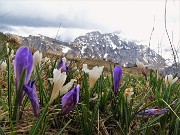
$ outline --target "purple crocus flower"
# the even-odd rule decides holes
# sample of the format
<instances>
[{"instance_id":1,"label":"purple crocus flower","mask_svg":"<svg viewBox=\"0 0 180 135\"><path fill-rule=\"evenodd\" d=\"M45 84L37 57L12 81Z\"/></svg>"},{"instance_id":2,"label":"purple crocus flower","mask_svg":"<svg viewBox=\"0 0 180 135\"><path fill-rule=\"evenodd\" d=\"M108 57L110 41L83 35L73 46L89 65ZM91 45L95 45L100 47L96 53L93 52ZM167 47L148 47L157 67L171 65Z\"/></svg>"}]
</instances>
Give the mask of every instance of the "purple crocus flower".
<instances>
[{"instance_id":1,"label":"purple crocus flower","mask_svg":"<svg viewBox=\"0 0 180 135\"><path fill-rule=\"evenodd\" d=\"M31 50L27 47L25 46L23 46L19 48L16 53L14 61L14 69L16 81L16 93L17 91L19 86L21 75L25 67L26 67L26 73L25 77L24 84L28 84L28 82L29 82L32 71L33 63L33 58ZM24 96L24 92L22 90L22 94L21 92L20 97L19 104L21 104L23 96Z\"/></svg>"},{"instance_id":2,"label":"purple crocus flower","mask_svg":"<svg viewBox=\"0 0 180 135\"><path fill-rule=\"evenodd\" d=\"M78 103L79 99L79 95L80 87L81 86L77 85L76 86L62 97L62 108L61 115L64 115L68 113L76 107L74 106Z\"/></svg>"},{"instance_id":3,"label":"purple crocus flower","mask_svg":"<svg viewBox=\"0 0 180 135\"><path fill-rule=\"evenodd\" d=\"M153 107L155 108L144 110L139 112L138 114L143 115L159 115L167 112L169 110L167 109L158 109L158 107Z\"/></svg>"},{"instance_id":4,"label":"purple crocus flower","mask_svg":"<svg viewBox=\"0 0 180 135\"><path fill-rule=\"evenodd\" d=\"M28 96L31 102L33 109L34 115L37 117L39 117L40 111L39 106L38 97L36 92L35 81L29 81L28 85L25 85L24 84L23 89Z\"/></svg>"},{"instance_id":5,"label":"purple crocus flower","mask_svg":"<svg viewBox=\"0 0 180 135\"><path fill-rule=\"evenodd\" d=\"M61 72L72 72L72 70L69 70L68 67L70 64L69 60L68 62L66 62L66 58L64 56L58 65L58 69L62 68L61 69Z\"/></svg>"},{"instance_id":6,"label":"purple crocus flower","mask_svg":"<svg viewBox=\"0 0 180 135\"><path fill-rule=\"evenodd\" d=\"M114 87L114 94L116 97L118 93L118 89L119 89L122 78L122 70L120 66L116 66L114 69L113 73Z\"/></svg>"},{"instance_id":7,"label":"purple crocus flower","mask_svg":"<svg viewBox=\"0 0 180 135\"><path fill-rule=\"evenodd\" d=\"M27 47L25 46L23 46L19 48L16 53L14 63L14 69L16 81L16 93L17 91L19 86L21 75L25 67L26 69L26 71L24 83L22 93L20 94L19 105L21 105L22 100L25 93L27 93L28 96L30 100L33 107L34 112L35 116L39 116L39 107L38 98L37 96L35 87L34 82L30 82L30 79L33 67L33 58L31 50Z\"/></svg>"}]
</instances>

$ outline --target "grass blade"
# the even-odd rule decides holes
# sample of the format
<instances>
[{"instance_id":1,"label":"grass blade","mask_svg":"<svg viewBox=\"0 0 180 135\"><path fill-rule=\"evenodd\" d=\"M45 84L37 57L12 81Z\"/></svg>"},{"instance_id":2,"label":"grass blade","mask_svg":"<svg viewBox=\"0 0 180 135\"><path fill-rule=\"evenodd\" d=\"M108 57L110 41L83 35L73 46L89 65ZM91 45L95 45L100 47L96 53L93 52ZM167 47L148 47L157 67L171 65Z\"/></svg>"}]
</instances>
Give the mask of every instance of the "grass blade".
<instances>
[{"instance_id":1,"label":"grass blade","mask_svg":"<svg viewBox=\"0 0 180 135\"><path fill-rule=\"evenodd\" d=\"M66 124L60 131L61 132L59 132L55 135L61 135L64 130L69 124L72 120L70 119Z\"/></svg>"},{"instance_id":2,"label":"grass blade","mask_svg":"<svg viewBox=\"0 0 180 135\"><path fill-rule=\"evenodd\" d=\"M39 129L41 125L41 124L43 121L47 112L48 108L50 104L49 102L48 105L47 103L40 117L39 116L39 120L38 118L37 120L34 124L29 134L30 135L37 135Z\"/></svg>"},{"instance_id":3,"label":"grass blade","mask_svg":"<svg viewBox=\"0 0 180 135\"><path fill-rule=\"evenodd\" d=\"M24 68L24 69L21 76L20 82L18 88L17 94L14 105L13 119L14 120L18 119L17 118L17 113L19 105L18 104L20 98L20 94L21 94L24 82L26 72L26 68Z\"/></svg>"},{"instance_id":4,"label":"grass blade","mask_svg":"<svg viewBox=\"0 0 180 135\"><path fill-rule=\"evenodd\" d=\"M45 98L46 104L48 103L47 95L46 94L44 90L45 90L44 87L40 74L40 70L38 66L36 68L37 73L37 77L39 81L40 87L40 93L42 93L44 98Z\"/></svg>"},{"instance_id":5,"label":"grass blade","mask_svg":"<svg viewBox=\"0 0 180 135\"><path fill-rule=\"evenodd\" d=\"M0 125L0 135L5 135L5 133L1 127Z\"/></svg>"}]
</instances>

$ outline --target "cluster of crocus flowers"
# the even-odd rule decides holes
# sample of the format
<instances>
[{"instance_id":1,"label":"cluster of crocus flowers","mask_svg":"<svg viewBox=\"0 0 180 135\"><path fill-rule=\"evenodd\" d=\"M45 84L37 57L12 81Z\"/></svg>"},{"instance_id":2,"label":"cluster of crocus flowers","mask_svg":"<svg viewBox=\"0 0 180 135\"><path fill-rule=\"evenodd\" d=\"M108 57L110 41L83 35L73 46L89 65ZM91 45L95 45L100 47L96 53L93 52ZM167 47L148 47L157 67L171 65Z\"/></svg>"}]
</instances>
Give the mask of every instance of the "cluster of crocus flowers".
<instances>
[{"instance_id":1,"label":"cluster of crocus flowers","mask_svg":"<svg viewBox=\"0 0 180 135\"><path fill-rule=\"evenodd\" d=\"M22 100L25 93L27 94L30 100L33 107L34 114L37 118L38 117L40 112L39 108L39 104L37 95L34 82L35 81L31 82L30 79L33 67L33 58L31 50L27 47L26 46L22 46L17 50L14 61L14 70L16 81L16 92L17 92L19 85L22 73L25 68L26 68L26 71L23 86L22 92L20 94L19 105L21 105Z\"/></svg>"},{"instance_id":2,"label":"cluster of crocus flowers","mask_svg":"<svg viewBox=\"0 0 180 135\"><path fill-rule=\"evenodd\" d=\"M58 69L61 69L61 72L71 72L71 70L68 70L68 66L70 65L70 61L67 62L65 57L64 56L58 65Z\"/></svg>"},{"instance_id":3,"label":"cluster of crocus flowers","mask_svg":"<svg viewBox=\"0 0 180 135\"><path fill-rule=\"evenodd\" d=\"M124 93L125 98L126 98L128 103L130 103L130 102L132 98L133 93L134 95L133 88L127 88Z\"/></svg>"},{"instance_id":4,"label":"cluster of crocus flowers","mask_svg":"<svg viewBox=\"0 0 180 135\"><path fill-rule=\"evenodd\" d=\"M97 66L93 67L93 69L92 70L88 69L87 64L83 64L83 69L82 69L85 73L89 74L89 85L90 89L93 88L96 82L101 75L103 71L104 66L98 67Z\"/></svg>"},{"instance_id":5,"label":"cluster of crocus flowers","mask_svg":"<svg viewBox=\"0 0 180 135\"><path fill-rule=\"evenodd\" d=\"M113 75L114 88L113 91L115 96L117 96L121 82L122 78L122 70L120 66L117 66L114 68Z\"/></svg>"},{"instance_id":6,"label":"cluster of crocus flowers","mask_svg":"<svg viewBox=\"0 0 180 135\"><path fill-rule=\"evenodd\" d=\"M173 75L169 74L171 75L166 75L165 78L165 83L167 86L170 85L174 84L178 79L178 77L173 78Z\"/></svg>"},{"instance_id":7,"label":"cluster of crocus flowers","mask_svg":"<svg viewBox=\"0 0 180 135\"><path fill-rule=\"evenodd\" d=\"M74 88L67 93L62 97L62 106L61 115L64 115L68 113L75 108L75 107L79 100L79 96L80 88L79 84L77 85L75 85Z\"/></svg>"},{"instance_id":8,"label":"cluster of crocus flowers","mask_svg":"<svg viewBox=\"0 0 180 135\"><path fill-rule=\"evenodd\" d=\"M140 111L138 114L143 115L149 115L147 116L156 115L160 115L165 113L169 110L167 109L159 109L158 107L154 107L154 108Z\"/></svg>"}]
</instances>

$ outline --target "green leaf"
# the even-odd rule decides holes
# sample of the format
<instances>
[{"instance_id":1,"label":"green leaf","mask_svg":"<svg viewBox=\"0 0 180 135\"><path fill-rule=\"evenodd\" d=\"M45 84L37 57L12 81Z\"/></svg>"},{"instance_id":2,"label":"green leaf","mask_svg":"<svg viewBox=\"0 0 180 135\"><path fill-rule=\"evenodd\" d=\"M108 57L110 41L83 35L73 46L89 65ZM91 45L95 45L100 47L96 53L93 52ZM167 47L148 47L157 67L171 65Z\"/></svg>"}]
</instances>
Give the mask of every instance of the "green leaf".
<instances>
[{"instance_id":1,"label":"green leaf","mask_svg":"<svg viewBox=\"0 0 180 135\"><path fill-rule=\"evenodd\" d=\"M37 135L38 132L42 123L44 120L46 114L49 106L51 104L49 103L47 104L46 105L43 111L42 112L42 113L35 123L34 123L32 128L29 134L30 135Z\"/></svg>"},{"instance_id":2,"label":"green leaf","mask_svg":"<svg viewBox=\"0 0 180 135\"><path fill-rule=\"evenodd\" d=\"M4 101L0 98L0 103L5 111L9 112L9 111L8 107Z\"/></svg>"},{"instance_id":3,"label":"green leaf","mask_svg":"<svg viewBox=\"0 0 180 135\"><path fill-rule=\"evenodd\" d=\"M9 56L8 59L8 100L9 114L9 118L11 118L12 112L11 99L11 62Z\"/></svg>"},{"instance_id":4,"label":"green leaf","mask_svg":"<svg viewBox=\"0 0 180 135\"><path fill-rule=\"evenodd\" d=\"M61 135L65 128L68 126L72 119L70 119L66 124L56 135Z\"/></svg>"},{"instance_id":5,"label":"green leaf","mask_svg":"<svg viewBox=\"0 0 180 135\"><path fill-rule=\"evenodd\" d=\"M38 66L36 66L37 76L38 80L40 84L40 95L42 92L44 99L45 97L46 105L48 102L47 95L46 94L44 90L45 90L42 79L41 78L40 74L40 70Z\"/></svg>"},{"instance_id":6,"label":"green leaf","mask_svg":"<svg viewBox=\"0 0 180 135\"><path fill-rule=\"evenodd\" d=\"M0 125L0 135L5 135L5 133L1 127Z\"/></svg>"},{"instance_id":7,"label":"green leaf","mask_svg":"<svg viewBox=\"0 0 180 135\"><path fill-rule=\"evenodd\" d=\"M19 84L17 93L14 105L13 118L13 120L18 120L19 115L18 117L19 114L16 114L19 112L17 112L19 108L18 101L19 103L20 95L21 93L23 89L22 90L23 86L26 73L26 68L24 68L24 69L21 76L20 83Z\"/></svg>"}]
</instances>

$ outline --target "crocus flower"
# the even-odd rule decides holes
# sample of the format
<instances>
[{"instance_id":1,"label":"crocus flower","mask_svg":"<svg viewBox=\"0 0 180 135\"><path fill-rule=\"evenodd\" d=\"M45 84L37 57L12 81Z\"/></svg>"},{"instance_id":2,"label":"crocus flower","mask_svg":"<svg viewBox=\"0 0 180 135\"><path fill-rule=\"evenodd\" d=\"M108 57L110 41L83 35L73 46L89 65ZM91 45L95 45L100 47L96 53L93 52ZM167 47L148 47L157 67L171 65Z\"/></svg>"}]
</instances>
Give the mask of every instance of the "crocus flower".
<instances>
[{"instance_id":1,"label":"crocus flower","mask_svg":"<svg viewBox=\"0 0 180 135\"><path fill-rule=\"evenodd\" d=\"M166 75L165 78L165 84L168 85L168 84L171 85L175 83L178 79L178 77L175 77L173 80L173 76L170 74L171 75Z\"/></svg>"},{"instance_id":2,"label":"crocus flower","mask_svg":"<svg viewBox=\"0 0 180 135\"><path fill-rule=\"evenodd\" d=\"M7 48L7 54L9 54L9 48Z\"/></svg>"},{"instance_id":3,"label":"crocus flower","mask_svg":"<svg viewBox=\"0 0 180 135\"><path fill-rule=\"evenodd\" d=\"M143 115L160 115L167 112L169 110L167 109L158 109L158 107L153 107L155 108L144 110L139 112L138 114Z\"/></svg>"},{"instance_id":4,"label":"crocus flower","mask_svg":"<svg viewBox=\"0 0 180 135\"><path fill-rule=\"evenodd\" d=\"M89 74L89 84L90 88L93 88L96 82L102 73L104 66L98 67L96 66L92 68L94 69L90 70L88 69L87 64L83 64L83 69L82 69L85 73Z\"/></svg>"},{"instance_id":5,"label":"crocus flower","mask_svg":"<svg viewBox=\"0 0 180 135\"><path fill-rule=\"evenodd\" d=\"M14 50L12 48L10 55L10 59L12 60L14 56Z\"/></svg>"},{"instance_id":6,"label":"crocus flower","mask_svg":"<svg viewBox=\"0 0 180 135\"><path fill-rule=\"evenodd\" d=\"M0 70L2 71L6 70L7 66L6 60L2 62L0 66Z\"/></svg>"},{"instance_id":7,"label":"crocus flower","mask_svg":"<svg viewBox=\"0 0 180 135\"><path fill-rule=\"evenodd\" d=\"M75 108L75 107L79 100L79 95L80 87L81 86L77 85L76 86L62 97L62 106L61 115L64 115L68 113Z\"/></svg>"},{"instance_id":8,"label":"crocus flower","mask_svg":"<svg viewBox=\"0 0 180 135\"><path fill-rule=\"evenodd\" d=\"M61 70L55 69L54 68L53 75L53 80L54 84L53 91L52 92L50 101L52 102L58 95L63 86L65 82L67 77L66 72L61 72Z\"/></svg>"},{"instance_id":9,"label":"crocus flower","mask_svg":"<svg viewBox=\"0 0 180 135\"><path fill-rule=\"evenodd\" d=\"M41 53L38 51L36 51L33 56L34 63L33 66L34 71L35 70L38 63L40 63L42 59L42 53Z\"/></svg>"},{"instance_id":10,"label":"crocus flower","mask_svg":"<svg viewBox=\"0 0 180 135\"><path fill-rule=\"evenodd\" d=\"M34 115L37 117L39 117L40 112L38 98L36 91L35 85L35 81L31 82L30 80L28 84L29 85L25 85L24 84L23 89L28 96L29 100L30 99L33 109Z\"/></svg>"},{"instance_id":11,"label":"crocus flower","mask_svg":"<svg viewBox=\"0 0 180 135\"><path fill-rule=\"evenodd\" d=\"M38 117L40 112L39 107L38 98L36 92L34 81L32 82L30 81L30 77L32 72L33 64L33 58L32 53L28 47L24 46L23 46L19 48L16 53L14 63L14 69L16 81L16 93L19 86L21 76L24 69L25 68L26 68L25 79L24 81L22 93L20 94L19 105L21 105L22 99L24 95L24 91L27 94L31 102L33 108L34 114L37 118Z\"/></svg>"},{"instance_id":12,"label":"crocus flower","mask_svg":"<svg viewBox=\"0 0 180 135\"><path fill-rule=\"evenodd\" d=\"M29 82L32 71L33 63L33 58L32 53L28 47L24 46L23 46L19 48L16 53L14 61L14 69L16 81L16 93L17 91L19 86L21 75L24 69L25 67L26 69L26 73L24 83L26 86ZM22 92L20 96L19 104L21 104L22 98L24 94L23 93L25 92Z\"/></svg>"},{"instance_id":13,"label":"crocus flower","mask_svg":"<svg viewBox=\"0 0 180 135\"><path fill-rule=\"evenodd\" d=\"M120 66L116 66L114 69L113 74L114 88L114 90L113 91L115 96L117 96L119 87L120 87L120 85L122 78L122 70Z\"/></svg>"},{"instance_id":14,"label":"crocus flower","mask_svg":"<svg viewBox=\"0 0 180 135\"><path fill-rule=\"evenodd\" d=\"M70 64L69 60L68 62L66 62L66 58L64 56L58 65L58 69L61 69L61 72L71 72L73 70L68 70L68 67Z\"/></svg>"},{"instance_id":15,"label":"crocus flower","mask_svg":"<svg viewBox=\"0 0 180 135\"><path fill-rule=\"evenodd\" d=\"M134 95L133 88L127 88L124 93L125 98L126 98L128 103L131 101L132 97L133 93Z\"/></svg>"},{"instance_id":16,"label":"crocus flower","mask_svg":"<svg viewBox=\"0 0 180 135\"><path fill-rule=\"evenodd\" d=\"M151 65L144 65L144 63L139 61L140 60L136 59L136 64L139 69L140 69L146 80L147 80L147 75L145 70L146 68L147 67Z\"/></svg>"}]
</instances>

